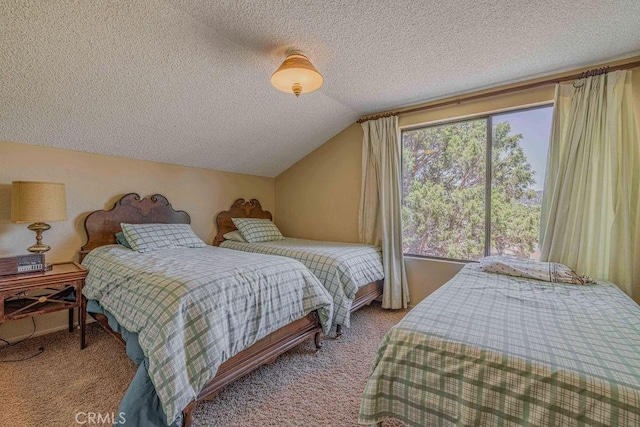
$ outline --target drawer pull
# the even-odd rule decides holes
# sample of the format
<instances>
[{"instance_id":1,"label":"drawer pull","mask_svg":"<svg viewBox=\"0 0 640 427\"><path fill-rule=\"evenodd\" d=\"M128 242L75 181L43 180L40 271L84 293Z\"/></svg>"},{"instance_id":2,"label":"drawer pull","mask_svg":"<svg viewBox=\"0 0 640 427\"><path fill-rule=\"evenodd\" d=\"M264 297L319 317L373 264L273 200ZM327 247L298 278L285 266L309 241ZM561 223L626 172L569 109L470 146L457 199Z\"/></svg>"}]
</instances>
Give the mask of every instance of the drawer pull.
<instances>
[{"instance_id":1,"label":"drawer pull","mask_svg":"<svg viewBox=\"0 0 640 427\"><path fill-rule=\"evenodd\" d=\"M43 296L42 296L38 299L39 303L43 303L47 301L47 297Z\"/></svg>"}]
</instances>

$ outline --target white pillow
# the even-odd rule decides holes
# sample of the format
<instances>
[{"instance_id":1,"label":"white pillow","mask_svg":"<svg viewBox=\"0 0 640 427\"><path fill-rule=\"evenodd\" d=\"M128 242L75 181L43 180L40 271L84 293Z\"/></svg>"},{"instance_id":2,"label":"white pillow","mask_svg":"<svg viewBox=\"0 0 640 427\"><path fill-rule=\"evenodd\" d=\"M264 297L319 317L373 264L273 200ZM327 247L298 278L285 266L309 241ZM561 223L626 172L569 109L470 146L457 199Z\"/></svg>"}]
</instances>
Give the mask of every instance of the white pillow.
<instances>
[{"instance_id":1,"label":"white pillow","mask_svg":"<svg viewBox=\"0 0 640 427\"><path fill-rule=\"evenodd\" d=\"M250 243L255 243L268 241L283 240L284 238L280 231L272 221L268 219L246 218L232 218L233 223L238 229L245 240Z\"/></svg>"},{"instance_id":2,"label":"white pillow","mask_svg":"<svg viewBox=\"0 0 640 427\"><path fill-rule=\"evenodd\" d=\"M503 256L489 256L480 261L479 266L481 271L518 277L528 278L555 283L578 284L582 285L592 283L596 283L588 277L579 275L568 267L562 264L550 262L541 262L530 260L517 259Z\"/></svg>"},{"instance_id":3,"label":"white pillow","mask_svg":"<svg viewBox=\"0 0 640 427\"><path fill-rule=\"evenodd\" d=\"M189 248L199 248L207 246L201 239L196 236L189 224L161 224L157 223L145 224L133 224L121 223L122 232L133 250L140 252L148 252L153 250L184 247Z\"/></svg>"},{"instance_id":4,"label":"white pillow","mask_svg":"<svg viewBox=\"0 0 640 427\"><path fill-rule=\"evenodd\" d=\"M246 243L246 241L238 230L234 230L234 231L226 233L223 235L224 239L233 241L244 242Z\"/></svg>"}]
</instances>

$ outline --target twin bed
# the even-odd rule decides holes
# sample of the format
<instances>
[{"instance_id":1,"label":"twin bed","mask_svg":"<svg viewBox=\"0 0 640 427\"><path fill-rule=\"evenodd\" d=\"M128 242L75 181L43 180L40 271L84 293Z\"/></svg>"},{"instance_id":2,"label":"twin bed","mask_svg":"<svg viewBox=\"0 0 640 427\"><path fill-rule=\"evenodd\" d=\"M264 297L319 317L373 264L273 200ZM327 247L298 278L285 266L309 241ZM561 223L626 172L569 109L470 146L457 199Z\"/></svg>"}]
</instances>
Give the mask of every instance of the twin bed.
<instances>
[{"instance_id":1,"label":"twin bed","mask_svg":"<svg viewBox=\"0 0 640 427\"><path fill-rule=\"evenodd\" d=\"M481 267L476 263L466 265L454 278L416 306L385 335L363 394L359 418L360 424L376 424L387 418L397 419L410 426L640 426L640 307L614 285L606 283L580 285L548 282L481 271Z\"/></svg>"},{"instance_id":2,"label":"twin bed","mask_svg":"<svg viewBox=\"0 0 640 427\"><path fill-rule=\"evenodd\" d=\"M342 326L350 326L350 313L370 303L382 295L383 278L382 257L380 248L365 245L290 238L257 243L253 243L225 240L225 235L237 229L232 218L252 218L273 220L271 213L263 210L258 200L254 199L248 202L243 199L237 199L228 211L224 211L218 214L216 221L218 232L214 240L214 245L230 249L255 253L284 256L300 261L317 277L332 296L334 304L334 320L337 336L342 335Z\"/></svg>"},{"instance_id":3,"label":"twin bed","mask_svg":"<svg viewBox=\"0 0 640 427\"><path fill-rule=\"evenodd\" d=\"M139 253L116 243L116 233L121 232L121 224L190 224L187 212L174 210L164 196L158 195L142 199L134 193L123 196L110 211L90 212L85 221L87 241L80 251L80 259L89 272L83 293L87 300L87 311L126 346L126 351L139 368L121 403L120 411L125 412L130 425L191 425L193 410L199 401L213 397L221 388L305 340L314 339L319 350L321 332L327 333L333 324L333 297L304 264L292 258L236 251L214 247L183 247ZM379 282L357 302L362 306L379 295ZM260 209L260 215L269 214Z\"/></svg>"}]
</instances>

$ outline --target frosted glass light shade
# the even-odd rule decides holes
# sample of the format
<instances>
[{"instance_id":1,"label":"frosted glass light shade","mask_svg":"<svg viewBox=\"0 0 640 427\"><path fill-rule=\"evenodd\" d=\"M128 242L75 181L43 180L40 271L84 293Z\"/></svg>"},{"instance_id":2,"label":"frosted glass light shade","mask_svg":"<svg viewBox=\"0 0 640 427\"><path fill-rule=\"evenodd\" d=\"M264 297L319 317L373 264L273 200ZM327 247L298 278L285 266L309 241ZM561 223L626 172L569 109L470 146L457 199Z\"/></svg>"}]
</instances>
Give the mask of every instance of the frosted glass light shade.
<instances>
[{"instance_id":1,"label":"frosted glass light shade","mask_svg":"<svg viewBox=\"0 0 640 427\"><path fill-rule=\"evenodd\" d=\"M13 181L12 187L11 222L51 222L67 220L67 214L65 188L64 183L35 182L27 181Z\"/></svg>"},{"instance_id":2,"label":"frosted glass light shade","mask_svg":"<svg viewBox=\"0 0 640 427\"><path fill-rule=\"evenodd\" d=\"M271 82L274 87L282 92L293 93L298 96L302 93L310 93L319 89L323 83L323 77L304 54L300 52L291 52L286 58L277 70L273 74L271 78Z\"/></svg>"}]
</instances>

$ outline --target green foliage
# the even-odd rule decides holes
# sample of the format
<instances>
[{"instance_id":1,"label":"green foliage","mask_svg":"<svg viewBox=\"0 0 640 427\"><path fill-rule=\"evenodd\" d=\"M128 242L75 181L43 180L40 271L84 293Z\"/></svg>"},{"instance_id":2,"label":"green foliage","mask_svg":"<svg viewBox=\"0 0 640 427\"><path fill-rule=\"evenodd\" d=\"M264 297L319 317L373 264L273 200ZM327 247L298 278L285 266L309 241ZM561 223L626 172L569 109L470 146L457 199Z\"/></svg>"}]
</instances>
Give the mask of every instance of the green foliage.
<instances>
[{"instance_id":1,"label":"green foliage","mask_svg":"<svg viewBox=\"0 0 640 427\"><path fill-rule=\"evenodd\" d=\"M484 254L485 224L486 120L475 120L403 132L403 237L405 253L462 259L480 259ZM540 208L534 201L537 193L530 188L535 182L534 173L520 145L522 134L510 135L510 125L505 121L494 126L493 133L492 159L491 240L492 253L529 257L537 248Z\"/></svg>"}]
</instances>

